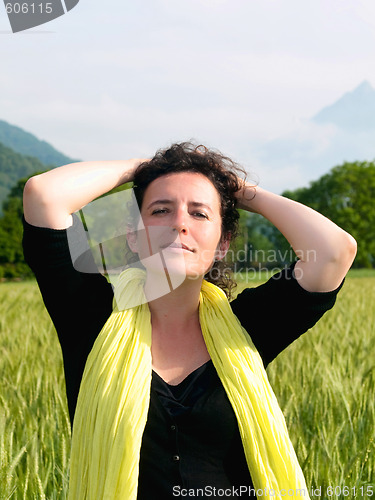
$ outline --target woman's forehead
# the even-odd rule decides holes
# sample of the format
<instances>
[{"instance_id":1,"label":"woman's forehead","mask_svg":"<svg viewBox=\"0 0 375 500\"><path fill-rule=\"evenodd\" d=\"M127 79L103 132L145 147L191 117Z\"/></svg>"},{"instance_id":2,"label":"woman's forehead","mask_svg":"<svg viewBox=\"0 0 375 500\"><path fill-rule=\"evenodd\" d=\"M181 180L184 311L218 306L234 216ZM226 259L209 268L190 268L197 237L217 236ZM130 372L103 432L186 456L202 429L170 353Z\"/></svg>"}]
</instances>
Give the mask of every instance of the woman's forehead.
<instances>
[{"instance_id":1,"label":"woman's forehead","mask_svg":"<svg viewBox=\"0 0 375 500\"><path fill-rule=\"evenodd\" d=\"M192 201L202 201L214 203L216 200L220 205L220 199L219 194L212 182L205 175L195 172L180 172L178 173L170 173L159 177L150 183L145 192L144 198L158 197L166 195L174 199L187 199L192 198Z\"/></svg>"}]
</instances>

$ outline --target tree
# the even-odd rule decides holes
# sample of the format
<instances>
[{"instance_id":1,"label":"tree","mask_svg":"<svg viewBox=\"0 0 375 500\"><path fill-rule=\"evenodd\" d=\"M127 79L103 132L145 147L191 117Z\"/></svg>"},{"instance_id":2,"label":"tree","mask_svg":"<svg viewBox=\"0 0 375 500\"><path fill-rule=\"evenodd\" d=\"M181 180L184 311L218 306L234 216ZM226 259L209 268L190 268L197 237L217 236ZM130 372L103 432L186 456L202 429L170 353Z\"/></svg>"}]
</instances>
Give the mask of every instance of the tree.
<instances>
[{"instance_id":1,"label":"tree","mask_svg":"<svg viewBox=\"0 0 375 500\"><path fill-rule=\"evenodd\" d=\"M375 162L353 162L334 167L330 172L310 184L310 187L284 192L282 195L305 204L318 211L347 231L357 240L358 246L357 256L354 263L354 267L363 267L368 268L375 267Z\"/></svg>"},{"instance_id":2,"label":"tree","mask_svg":"<svg viewBox=\"0 0 375 500\"><path fill-rule=\"evenodd\" d=\"M23 208L22 203L22 195L25 184L29 177L26 177L19 180L15 186L11 190L7 198L3 204L3 215L0 219L0 278L31 277L32 273L24 260L22 246L22 236L23 232L22 221Z\"/></svg>"},{"instance_id":3,"label":"tree","mask_svg":"<svg viewBox=\"0 0 375 500\"><path fill-rule=\"evenodd\" d=\"M242 210L240 210L239 231L239 235L231 249L230 260L236 264L235 268L237 272L247 269L257 270L267 268L279 267L282 264L279 253L275 244L277 229L266 219L260 215Z\"/></svg>"}]
</instances>

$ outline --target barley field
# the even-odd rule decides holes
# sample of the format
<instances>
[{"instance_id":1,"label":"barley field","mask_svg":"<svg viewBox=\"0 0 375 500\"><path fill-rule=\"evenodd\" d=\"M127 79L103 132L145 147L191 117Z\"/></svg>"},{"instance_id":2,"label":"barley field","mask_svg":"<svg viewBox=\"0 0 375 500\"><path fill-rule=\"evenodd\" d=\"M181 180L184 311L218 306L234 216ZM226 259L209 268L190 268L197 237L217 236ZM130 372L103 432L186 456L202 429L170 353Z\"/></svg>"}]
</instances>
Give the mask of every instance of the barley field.
<instances>
[{"instance_id":1,"label":"barley field","mask_svg":"<svg viewBox=\"0 0 375 500\"><path fill-rule=\"evenodd\" d=\"M280 355L269 367L268 374L286 418L291 437L304 472L311 499L375 499L375 321L375 277L354 273L347 280L334 308L310 331ZM52 325L42 303L38 289L34 282L26 283L0 283L0 500L65 499L67 491L70 440L70 426L65 397L61 351Z\"/></svg>"}]
</instances>

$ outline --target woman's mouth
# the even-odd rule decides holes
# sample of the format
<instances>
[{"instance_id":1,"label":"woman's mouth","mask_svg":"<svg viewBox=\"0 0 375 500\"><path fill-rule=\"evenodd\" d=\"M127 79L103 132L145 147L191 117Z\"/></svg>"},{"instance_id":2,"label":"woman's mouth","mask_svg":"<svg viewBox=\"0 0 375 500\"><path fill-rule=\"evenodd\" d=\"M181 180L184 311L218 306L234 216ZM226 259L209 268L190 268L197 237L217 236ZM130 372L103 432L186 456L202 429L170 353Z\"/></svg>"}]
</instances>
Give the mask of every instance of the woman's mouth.
<instances>
[{"instance_id":1,"label":"woman's mouth","mask_svg":"<svg viewBox=\"0 0 375 500\"><path fill-rule=\"evenodd\" d=\"M195 251L183 243L179 243L173 242L173 243L163 246L162 247L163 250L168 249L168 250L177 251L186 251L193 252Z\"/></svg>"}]
</instances>

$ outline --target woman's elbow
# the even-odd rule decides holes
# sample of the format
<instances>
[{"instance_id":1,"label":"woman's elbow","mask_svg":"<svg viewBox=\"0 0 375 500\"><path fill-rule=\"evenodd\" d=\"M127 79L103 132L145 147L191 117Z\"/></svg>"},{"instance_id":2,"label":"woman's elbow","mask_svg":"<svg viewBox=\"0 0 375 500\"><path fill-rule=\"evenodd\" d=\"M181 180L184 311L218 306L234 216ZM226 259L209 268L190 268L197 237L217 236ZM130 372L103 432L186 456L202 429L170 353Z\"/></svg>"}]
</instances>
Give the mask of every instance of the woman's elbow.
<instances>
[{"instance_id":1,"label":"woman's elbow","mask_svg":"<svg viewBox=\"0 0 375 500\"><path fill-rule=\"evenodd\" d=\"M48 211L48 207L51 202L51 196L44 184L43 173L29 178L25 185L23 193L23 203L24 215L27 222L37 225L43 225L44 219L43 214Z\"/></svg>"},{"instance_id":2,"label":"woman's elbow","mask_svg":"<svg viewBox=\"0 0 375 500\"><path fill-rule=\"evenodd\" d=\"M343 268L347 271L352 265L356 255L357 251L357 243L354 237L345 231L342 231L342 234L340 240L334 253L334 262L339 266Z\"/></svg>"},{"instance_id":3,"label":"woman's elbow","mask_svg":"<svg viewBox=\"0 0 375 500\"><path fill-rule=\"evenodd\" d=\"M41 191L39 175L35 175L37 176L30 177L25 184L23 193L23 197L24 209L28 210L27 209L35 203L41 201L42 189Z\"/></svg>"}]
</instances>

